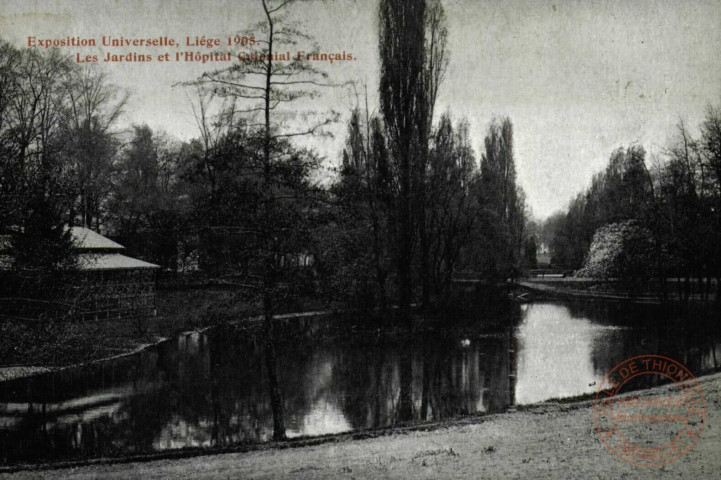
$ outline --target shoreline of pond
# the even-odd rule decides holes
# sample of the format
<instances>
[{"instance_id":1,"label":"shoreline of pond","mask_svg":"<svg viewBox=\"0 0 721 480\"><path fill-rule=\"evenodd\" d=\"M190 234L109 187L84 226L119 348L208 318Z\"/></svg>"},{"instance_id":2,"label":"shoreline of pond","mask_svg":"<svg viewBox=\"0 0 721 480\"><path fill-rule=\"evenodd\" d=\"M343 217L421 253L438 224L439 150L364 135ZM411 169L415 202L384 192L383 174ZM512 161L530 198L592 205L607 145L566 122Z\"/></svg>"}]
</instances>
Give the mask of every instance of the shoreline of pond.
<instances>
[{"instance_id":1,"label":"shoreline of pond","mask_svg":"<svg viewBox=\"0 0 721 480\"><path fill-rule=\"evenodd\" d=\"M589 451L614 467L627 468L599 445L593 427L593 408L595 393L567 399L554 399L509 409L502 412L471 415L434 422L293 439L285 441L235 445L231 447L172 450L146 454L0 467L0 478L56 478L62 469L63 478L98 476L105 478L135 478L161 472L174 477L181 473L193 478L226 478L230 471L237 475L242 469L248 474L271 464L272 476L332 478L343 472L355 474L363 478L376 476L379 462L392 469L386 471L405 478L415 478L429 466L427 462L415 462L419 459L433 460L438 454L444 459L465 461L476 467L487 469L489 461L504 464L515 475L531 474L534 461L529 449L539 450L546 458L558 456L556 466L563 469L572 465L562 465L568 461L578 457L579 439L584 447L580 450ZM708 452L716 452L721 439L721 372L696 377L705 393L708 412L706 429L699 443L680 464L698 463L698 455L703 455L706 467L710 458L721 461L718 456L707 458ZM666 384L623 394L643 398L660 397L673 386ZM477 478L477 471L455 466L450 462L446 467L452 468L447 474L463 478ZM541 443L536 436L559 436L560 444L547 438ZM634 469L635 473L647 471L658 476L658 469ZM572 467L564 478L574 478ZM323 453L324 462L317 462L318 453ZM565 438L571 430L576 439ZM276 459L268 464L268 457ZM475 450L475 456L466 450ZM570 456L564 458L565 449Z\"/></svg>"},{"instance_id":2,"label":"shoreline of pond","mask_svg":"<svg viewBox=\"0 0 721 480\"><path fill-rule=\"evenodd\" d=\"M84 334L86 329L93 330L83 342L88 343L98 343L98 337L102 337L106 354L79 361L74 358L55 364L44 362L20 362L0 365L0 383L65 370L85 367L139 354L181 336L196 333L204 333L214 328L259 327L263 317L256 306L232 300L233 292L226 289L218 290L203 289L195 292L204 297L198 302L198 295L188 295L188 290L167 290L159 299L166 313L151 320L153 324L144 335L135 335L129 331L133 325L121 325L116 322L99 322L74 325ZM533 292L529 295L513 293L511 302L528 303L548 301L593 302L643 304L662 304L658 298L648 299L565 288L557 288L547 283L558 283L559 279L540 279L536 281L521 280L516 284L520 289ZM309 301L307 310L274 314L274 320L310 319L343 314L358 315L362 312L333 305L324 309L316 309L319 305ZM490 324L477 327L492 333L498 329L499 325ZM691 302L694 306L714 308L713 303ZM434 328L434 321L421 322L423 328ZM375 333L375 324L368 328ZM682 305L673 300L670 305Z\"/></svg>"},{"instance_id":3,"label":"shoreline of pond","mask_svg":"<svg viewBox=\"0 0 721 480\"><path fill-rule=\"evenodd\" d=\"M0 367L0 383L33 376L63 371L71 369L82 368L139 354L149 349L158 347L167 342L182 336L187 336L196 333L203 333L223 325L209 325L189 331L181 331L169 337L159 337L153 342L139 345L133 349L117 354L82 362L59 366L27 365L13 365ZM274 320L282 320L300 318L318 317L332 314L337 312L330 311L321 311L299 312L287 314L279 314L274 316ZM242 324L250 324L261 321L263 316L254 316L226 322L225 326L234 326ZM17 369L18 374L13 375L12 369Z\"/></svg>"},{"instance_id":4,"label":"shoreline of pond","mask_svg":"<svg viewBox=\"0 0 721 480\"><path fill-rule=\"evenodd\" d=\"M58 322L46 324L39 322L17 322L7 321L0 324L0 355L4 361L0 368L0 382L12 380L56 370L75 367L135 354L189 331L204 331L215 326L257 320L261 311L260 306L244 301L235 291L225 288L178 289L164 288L158 290L157 304L159 316L147 319L141 324L127 320L110 320L91 322ZM595 301L658 304L660 299L574 288L576 279L536 279L519 281L516 285L518 291L511 293L512 300L521 303L546 300ZM340 304L309 298L304 298L280 311L278 317L304 316L355 311L343 308Z\"/></svg>"},{"instance_id":5,"label":"shoreline of pond","mask_svg":"<svg viewBox=\"0 0 721 480\"><path fill-rule=\"evenodd\" d=\"M6 320L0 323L0 358L4 359L0 366L0 382L101 362L136 354L159 345L186 332L201 331L226 323L228 318L244 320L259 315L260 306L244 301L236 292L225 289L208 288L192 290L159 289L156 303L159 316L144 319L142 324L128 319L79 322L51 322ZM311 299L301 299L292 311L314 312L320 309L334 311L338 306ZM281 311L282 316L288 311Z\"/></svg>"},{"instance_id":6,"label":"shoreline of pond","mask_svg":"<svg viewBox=\"0 0 721 480\"><path fill-rule=\"evenodd\" d=\"M47 328L72 330L70 335L59 334L53 337L54 345L43 339L37 340L37 350L42 350L41 361L31 360L34 351L19 353L20 361L10 362L0 366L0 383L75 368L81 368L138 354L161 345L175 338L193 333L204 333L214 328L242 327L246 326L255 327L260 325L263 318L260 306L240 301L233 290L203 288L194 290L182 289L159 290L158 302L161 315L146 320L145 331L139 333L131 320L110 320L91 322L72 322L52 324ZM379 323L377 315L350 308L343 308L340 304L323 302L311 299L301 299L297 311L280 310L273 318L277 321L316 318L337 315L348 315L355 318L365 314L374 317L362 328L374 332ZM58 347L62 350L73 350L73 353L57 361L44 361L48 355L47 351ZM6 322L0 327L13 329L22 325ZM491 331L499 326L492 323L480 327ZM390 306L385 314L392 316L396 308ZM41 329L42 325L35 321L30 328ZM433 325L434 321L418 322L424 326ZM95 351L86 352L89 345L95 345ZM383 333L391 333L393 329L387 329ZM416 303L411 308L419 308ZM387 327L396 324L392 322Z\"/></svg>"},{"instance_id":7,"label":"shoreline of pond","mask_svg":"<svg viewBox=\"0 0 721 480\"><path fill-rule=\"evenodd\" d=\"M551 398L547 397L541 401L526 397L525 404L505 410L492 410L499 413L481 413L459 416L459 414L449 419L416 424L374 428L362 427L352 432L341 433L333 435L308 436L288 442L277 443L279 449L309 446L334 441L343 441L338 439L349 437L353 440L374 438L399 432L413 432L429 430L436 430L445 426L474 424L484 422L484 418L490 415L497 415L501 412L511 414L515 411L525 411L529 409L536 409L540 406L555 405L562 409L564 405L578 405L591 400L594 394L586 394L569 397ZM316 323L314 318L340 312L332 311L323 311L300 312L291 314L280 314L275 317L281 321L283 334L291 332L291 342L298 338L304 338L309 341L330 339L334 341L336 337L327 335L329 332L334 335L337 331L344 335L343 339L354 338L359 336L375 335L374 331L356 331L345 328L355 323L362 324L364 317L351 318L348 323L348 315L342 314L336 323L335 318L326 319ZM123 457L119 455L110 460L97 457L98 461L121 462L149 461L159 458L180 458L201 455L210 455L223 452L246 452L262 450L266 448L274 448L272 443L260 443L251 445L242 441L231 447L215 447L209 450L207 446L198 451L192 449L172 450L154 453L148 453L141 456ZM238 333L242 335L255 335L257 331L262 331L262 316L255 316L241 319L235 319L223 324L228 326L229 330L221 329L215 337L226 338L228 333ZM191 345L191 340L197 344L205 345L207 340L202 340L197 337L203 337L202 333L210 330L210 325L196 330L183 332L169 340L178 340L178 345ZM461 341L461 346L467 337L473 338L479 331L467 331L470 325L464 324L459 331L450 330L450 337L456 345ZM711 370L694 368L694 372L707 372L702 378L709 377L720 370L713 357L715 368ZM573 305L574 302L546 302L542 301L538 311L541 312L548 308L544 303L567 305ZM398 345L398 341L407 342L408 338L401 338L391 331L391 343ZM312 337L298 337L294 334L305 331L309 327L313 329ZM583 311L571 312L571 321L580 314L584 317ZM81 462L94 462L93 457L89 456ZM475 326L480 326L483 322L475 318ZM530 304L528 311L536 311ZM421 334L428 334L428 331L419 330ZM369 337L366 341L378 341ZM517 308L526 309L525 304ZM183 336L195 338L185 340ZM438 325L428 325L433 329ZM28 468L34 468L31 464L27 464ZM143 350L152 347L146 345ZM575 302L579 305L585 302ZM176 348L172 343L170 348ZM601 304L596 303L596 308ZM601 311L606 312L606 307ZM682 355L679 359L686 358ZM19 389L24 392L24 387ZM301 319L296 321L290 319Z\"/></svg>"},{"instance_id":8,"label":"shoreline of pond","mask_svg":"<svg viewBox=\"0 0 721 480\"><path fill-rule=\"evenodd\" d=\"M718 306L719 304L713 292L705 299L694 296L684 300L673 294L664 299L657 294L633 292L628 289L619 280L604 280L588 278L549 278L538 277L519 280L517 284L522 288L531 292L541 298L552 299L559 299L619 302L626 302L642 304L682 304L686 303L699 305Z\"/></svg>"}]
</instances>

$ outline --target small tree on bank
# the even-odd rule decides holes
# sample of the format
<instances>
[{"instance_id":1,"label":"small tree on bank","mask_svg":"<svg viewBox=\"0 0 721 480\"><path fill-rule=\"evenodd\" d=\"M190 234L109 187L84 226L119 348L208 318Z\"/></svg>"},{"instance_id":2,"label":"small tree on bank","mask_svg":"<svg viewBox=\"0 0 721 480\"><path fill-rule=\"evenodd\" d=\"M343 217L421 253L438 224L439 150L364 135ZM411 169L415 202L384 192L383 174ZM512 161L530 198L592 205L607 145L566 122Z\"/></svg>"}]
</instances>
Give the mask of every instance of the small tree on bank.
<instances>
[{"instance_id":1,"label":"small tree on bank","mask_svg":"<svg viewBox=\"0 0 721 480\"><path fill-rule=\"evenodd\" d=\"M231 167L236 173L241 169L239 193L227 207L234 208L237 221L229 225L208 225L211 231L235 237L239 241L235 249L235 256L242 260L233 274L236 283L262 301L266 343L266 364L269 376L270 393L274 416L274 439L285 438L282 397L277 376L273 318L281 296L293 293L299 265L307 253L302 240L309 221L302 223L312 211L310 203L315 196L310 174L317 161L310 152L294 148L290 142L291 138L322 133L322 128L334 121L334 114L294 130L284 129L275 114L278 108L303 99L311 99L318 95L317 87L323 86L326 75L310 63L306 56L276 61L275 55L300 41L309 42L309 38L287 20L286 9L295 2L259 0L265 19L252 29L257 39L257 61L239 62L228 68L205 74L194 83L206 91L228 100L228 106L222 114L222 121L231 126L227 131L228 138L237 135L245 136L245 148L238 151L236 157L244 160Z\"/></svg>"}]
</instances>

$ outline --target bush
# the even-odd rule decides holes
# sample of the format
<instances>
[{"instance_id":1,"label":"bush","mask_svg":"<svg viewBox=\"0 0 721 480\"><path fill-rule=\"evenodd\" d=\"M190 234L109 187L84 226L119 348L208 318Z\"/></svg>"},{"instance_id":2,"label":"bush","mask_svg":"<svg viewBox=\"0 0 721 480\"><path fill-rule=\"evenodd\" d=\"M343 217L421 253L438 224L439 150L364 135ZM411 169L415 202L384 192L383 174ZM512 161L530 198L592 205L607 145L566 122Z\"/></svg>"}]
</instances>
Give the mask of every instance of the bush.
<instances>
[{"instance_id":1,"label":"bush","mask_svg":"<svg viewBox=\"0 0 721 480\"><path fill-rule=\"evenodd\" d=\"M613 278L628 280L647 279L651 274L652 257L654 244L651 232L634 219L622 222L609 224L598 229L595 233L589 252L582 268L576 272L575 277L608 279Z\"/></svg>"}]
</instances>

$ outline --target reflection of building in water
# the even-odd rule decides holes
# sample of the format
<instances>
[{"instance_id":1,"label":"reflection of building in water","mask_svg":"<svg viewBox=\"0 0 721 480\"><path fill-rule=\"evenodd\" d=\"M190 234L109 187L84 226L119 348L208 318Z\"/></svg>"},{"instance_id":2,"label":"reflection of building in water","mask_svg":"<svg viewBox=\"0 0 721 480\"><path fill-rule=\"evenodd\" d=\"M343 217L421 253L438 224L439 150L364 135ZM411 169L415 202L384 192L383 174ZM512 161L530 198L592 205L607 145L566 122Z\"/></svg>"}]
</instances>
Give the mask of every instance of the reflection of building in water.
<instances>
[{"instance_id":1,"label":"reflection of building in water","mask_svg":"<svg viewBox=\"0 0 721 480\"><path fill-rule=\"evenodd\" d=\"M0 427L17 427L26 415L34 415L41 416L45 428L52 428L56 425L64 425L85 423L101 417L115 414L119 410L122 399L132 391L130 385L115 387L83 397L77 397L70 400L57 402L27 402L19 403L11 402L0 404Z\"/></svg>"}]
</instances>

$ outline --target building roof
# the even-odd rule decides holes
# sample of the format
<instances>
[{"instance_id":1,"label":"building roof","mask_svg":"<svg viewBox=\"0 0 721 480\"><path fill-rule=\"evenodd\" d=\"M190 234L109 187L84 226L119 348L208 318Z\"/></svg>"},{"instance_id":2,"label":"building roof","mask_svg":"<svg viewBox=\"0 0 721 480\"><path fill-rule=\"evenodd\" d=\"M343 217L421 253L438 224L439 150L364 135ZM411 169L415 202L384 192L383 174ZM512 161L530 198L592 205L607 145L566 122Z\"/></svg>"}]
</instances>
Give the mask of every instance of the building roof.
<instances>
[{"instance_id":1,"label":"building roof","mask_svg":"<svg viewBox=\"0 0 721 480\"><path fill-rule=\"evenodd\" d=\"M73 241L77 250L90 250L117 251L124 250L125 247L94 231L84 227L76 226L70 227ZM10 249L11 245L11 235L4 234L0 236L0 251L6 251Z\"/></svg>"},{"instance_id":2,"label":"building roof","mask_svg":"<svg viewBox=\"0 0 721 480\"><path fill-rule=\"evenodd\" d=\"M71 228L71 232L76 249L83 250L124 250L123 246L85 227L73 226Z\"/></svg>"},{"instance_id":3,"label":"building roof","mask_svg":"<svg viewBox=\"0 0 721 480\"><path fill-rule=\"evenodd\" d=\"M86 271L145 269L157 269L161 267L154 264L120 254L125 248L121 245L85 227L73 226L71 232L78 255L78 269ZM6 253L0 253L0 266L0 270L12 268L12 256ZM10 235L0 235L0 252L10 249Z\"/></svg>"},{"instance_id":4,"label":"building roof","mask_svg":"<svg viewBox=\"0 0 721 480\"><path fill-rule=\"evenodd\" d=\"M148 269L157 269L161 267L154 264L130 257L117 253L83 253L78 258L78 266L80 270L93 270L97 271L102 270Z\"/></svg>"}]
</instances>

